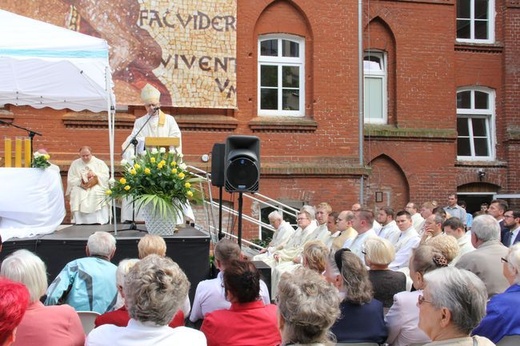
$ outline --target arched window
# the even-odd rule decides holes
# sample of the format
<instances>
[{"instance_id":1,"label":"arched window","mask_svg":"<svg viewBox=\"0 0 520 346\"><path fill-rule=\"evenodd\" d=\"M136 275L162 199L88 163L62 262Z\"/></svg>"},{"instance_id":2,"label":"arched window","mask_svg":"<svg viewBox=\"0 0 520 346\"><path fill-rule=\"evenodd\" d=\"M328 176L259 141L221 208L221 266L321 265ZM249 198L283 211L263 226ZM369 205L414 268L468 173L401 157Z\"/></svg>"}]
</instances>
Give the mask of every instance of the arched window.
<instances>
[{"instance_id":1,"label":"arched window","mask_svg":"<svg viewBox=\"0 0 520 346\"><path fill-rule=\"evenodd\" d=\"M387 124L387 72L385 54L382 52L371 51L365 52L364 59L364 119L365 123L383 124Z\"/></svg>"},{"instance_id":2,"label":"arched window","mask_svg":"<svg viewBox=\"0 0 520 346\"><path fill-rule=\"evenodd\" d=\"M258 115L281 116L304 116L304 102L305 95L304 80L305 72L304 68L305 54L304 40L298 36L288 35L264 35L259 38L258 74L259 78L258 111Z\"/></svg>"},{"instance_id":3,"label":"arched window","mask_svg":"<svg viewBox=\"0 0 520 346\"><path fill-rule=\"evenodd\" d=\"M459 160L495 160L495 128L494 124L495 114L495 96L494 91L486 88L464 88L457 91L457 129L458 133L457 144L457 155Z\"/></svg>"}]
</instances>

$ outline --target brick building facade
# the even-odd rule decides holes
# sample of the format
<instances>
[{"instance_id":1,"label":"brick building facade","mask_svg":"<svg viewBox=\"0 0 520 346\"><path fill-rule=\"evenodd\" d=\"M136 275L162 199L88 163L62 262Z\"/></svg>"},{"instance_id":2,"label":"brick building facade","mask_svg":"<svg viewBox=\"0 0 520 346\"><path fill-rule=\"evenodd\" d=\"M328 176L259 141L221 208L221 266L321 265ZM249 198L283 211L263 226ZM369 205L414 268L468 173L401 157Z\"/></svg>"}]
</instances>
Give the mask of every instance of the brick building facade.
<instances>
[{"instance_id":1,"label":"brick building facade","mask_svg":"<svg viewBox=\"0 0 520 346\"><path fill-rule=\"evenodd\" d=\"M493 193L517 193L520 187L515 167L520 163L520 2L516 0L487 0L485 8L478 8L482 2L474 0L363 0L362 16L365 83L363 145L363 165L359 161L358 52L358 2L349 0L322 2L311 0L237 1L237 109L163 108L165 112L174 115L183 133L183 150L189 164L210 171L211 162L202 162L201 155L210 153L214 143L223 143L229 135L253 135L261 138L261 168L260 193L296 206L328 201L336 211L347 209L363 195L362 200L370 207L388 205L400 210L409 200L419 203L434 199L444 204L449 193L457 192L473 208L491 199ZM61 167L63 177L79 146L91 145L95 155L108 161L109 153L106 114L80 113L6 105L0 112L0 118L45 134L36 138L35 148L45 147ZM116 114L116 150L130 132L134 119L144 113L144 107L121 105L123 110ZM269 66L277 66L286 84L269 85ZM271 91L280 89L281 103L273 105ZM3 126L2 133L10 136L21 135L15 129ZM226 200L236 202L233 196L224 194ZM252 209L252 205L247 201L244 209Z\"/></svg>"}]
</instances>

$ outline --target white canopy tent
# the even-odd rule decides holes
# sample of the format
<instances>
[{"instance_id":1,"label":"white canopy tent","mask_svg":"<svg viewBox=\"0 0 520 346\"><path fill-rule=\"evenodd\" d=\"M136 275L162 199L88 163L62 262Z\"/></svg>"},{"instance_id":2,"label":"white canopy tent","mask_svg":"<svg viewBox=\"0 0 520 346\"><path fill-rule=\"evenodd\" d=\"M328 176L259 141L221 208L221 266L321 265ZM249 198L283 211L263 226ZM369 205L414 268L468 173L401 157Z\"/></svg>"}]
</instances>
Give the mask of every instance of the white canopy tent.
<instances>
[{"instance_id":1,"label":"white canopy tent","mask_svg":"<svg viewBox=\"0 0 520 346\"><path fill-rule=\"evenodd\" d=\"M115 98L113 92L113 84L109 62L109 46L105 40L83 34L50 24L25 17L0 9L0 105L11 104L18 106L30 106L36 108L70 109L75 111L88 110L94 112L107 112L109 131L109 141L111 172L112 179L114 172L114 132Z\"/></svg>"}]
</instances>

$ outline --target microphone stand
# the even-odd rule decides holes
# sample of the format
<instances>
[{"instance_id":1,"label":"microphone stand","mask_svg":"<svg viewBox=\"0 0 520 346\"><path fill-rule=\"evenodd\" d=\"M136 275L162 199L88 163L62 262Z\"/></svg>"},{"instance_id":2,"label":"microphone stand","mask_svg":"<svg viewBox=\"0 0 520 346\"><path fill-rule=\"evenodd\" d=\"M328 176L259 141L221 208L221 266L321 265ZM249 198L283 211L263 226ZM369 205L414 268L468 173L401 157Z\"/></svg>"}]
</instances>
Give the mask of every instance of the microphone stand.
<instances>
[{"instance_id":1,"label":"microphone stand","mask_svg":"<svg viewBox=\"0 0 520 346\"><path fill-rule=\"evenodd\" d=\"M7 121L0 120L0 123L5 124L9 126L13 126L14 127L28 132L28 135L30 139L30 145L31 157L31 161L29 166L32 166L33 154L32 156L33 150L33 140L35 135L43 136L42 135L42 134L31 130L27 128L22 127L14 124L10 122L5 122Z\"/></svg>"},{"instance_id":2,"label":"microphone stand","mask_svg":"<svg viewBox=\"0 0 520 346\"><path fill-rule=\"evenodd\" d=\"M128 144L124 149L122 153L123 154L125 153L128 148L132 145L134 146L134 155L136 158L137 154L137 146L138 142L137 137L148 123L151 119L152 117L159 109L157 106L155 109L154 107L154 111L151 116L150 114L146 121L139 129ZM132 202L132 220L130 225L128 229L123 229L120 231L131 230L136 230L142 232L147 232L146 230L138 229L135 220L135 199L133 199Z\"/></svg>"}]
</instances>

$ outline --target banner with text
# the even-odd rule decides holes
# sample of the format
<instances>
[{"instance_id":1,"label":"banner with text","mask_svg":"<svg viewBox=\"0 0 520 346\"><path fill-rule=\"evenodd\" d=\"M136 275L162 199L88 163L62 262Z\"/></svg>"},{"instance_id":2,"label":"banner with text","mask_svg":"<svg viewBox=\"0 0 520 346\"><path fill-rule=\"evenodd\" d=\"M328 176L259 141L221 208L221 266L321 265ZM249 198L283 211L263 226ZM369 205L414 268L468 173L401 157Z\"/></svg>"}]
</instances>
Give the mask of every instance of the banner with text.
<instances>
[{"instance_id":1,"label":"banner with text","mask_svg":"<svg viewBox=\"0 0 520 346\"><path fill-rule=\"evenodd\" d=\"M135 105L142 104L139 97L140 89L149 83L161 91L161 103L165 106L196 108L236 108L236 48L237 8L236 0L49 0L25 3L22 7L17 0L0 0L0 8L22 15L54 24L94 36L104 38L110 46L110 64L112 69L117 103L124 105Z\"/></svg>"}]
</instances>

